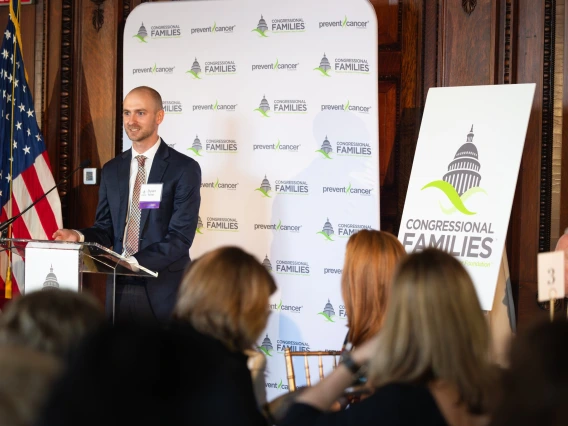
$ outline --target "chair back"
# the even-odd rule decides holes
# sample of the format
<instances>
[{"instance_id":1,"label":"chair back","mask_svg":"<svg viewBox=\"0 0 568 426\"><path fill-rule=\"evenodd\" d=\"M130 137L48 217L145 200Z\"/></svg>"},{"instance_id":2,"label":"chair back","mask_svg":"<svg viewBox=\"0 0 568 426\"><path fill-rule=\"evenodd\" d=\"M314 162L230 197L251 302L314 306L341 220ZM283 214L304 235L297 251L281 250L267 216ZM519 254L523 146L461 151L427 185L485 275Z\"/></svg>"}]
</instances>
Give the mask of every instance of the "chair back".
<instances>
[{"instance_id":1,"label":"chair back","mask_svg":"<svg viewBox=\"0 0 568 426\"><path fill-rule=\"evenodd\" d=\"M341 351L316 351L312 352L306 351L292 351L288 348L285 348L285 359L289 393L296 390L296 381L293 363L293 358L298 357L304 357L304 369L306 382L306 386L311 386L310 365L309 367L308 357L318 357L318 362L319 378L321 381L324 377L323 370L323 356L329 356L333 357L333 369L337 368L338 360L341 354Z\"/></svg>"}]
</instances>

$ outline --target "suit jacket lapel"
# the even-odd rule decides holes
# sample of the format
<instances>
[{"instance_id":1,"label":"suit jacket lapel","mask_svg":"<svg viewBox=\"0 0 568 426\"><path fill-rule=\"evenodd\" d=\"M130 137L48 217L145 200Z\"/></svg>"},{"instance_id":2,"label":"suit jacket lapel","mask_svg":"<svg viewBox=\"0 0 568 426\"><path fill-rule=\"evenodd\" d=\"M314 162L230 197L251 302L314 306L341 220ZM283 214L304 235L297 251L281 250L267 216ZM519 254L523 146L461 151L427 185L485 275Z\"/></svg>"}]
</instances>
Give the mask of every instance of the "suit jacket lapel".
<instances>
[{"instance_id":1,"label":"suit jacket lapel","mask_svg":"<svg viewBox=\"0 0 568 426\"><path fill-rule=\"evenodd\" d=\"M168 164L167 158L169 157L169 149L165 141L161 140L161 143L156 154L154 158L147 183L160 183L167 168ZM141 213L141 222L140 226L141 234L143 231L150 212L150 209L143 209Z\"/></svg>"},{"instance_id":2,"label":"suit jacket lapel","mask_svg":"<svg viewBox=\"0 0 568 426\"><path fill-rule=\"evenodd\" d=\"M120 199L118 216L119 220L118 234L116 237L122 238L124 234L126 223L126 217L128 209L129 199L130 164L132 157L132 148L121 155L121 160L118 164L117 169L117 179L119 190L119 195Z\"/></svg>"}]
</instances>

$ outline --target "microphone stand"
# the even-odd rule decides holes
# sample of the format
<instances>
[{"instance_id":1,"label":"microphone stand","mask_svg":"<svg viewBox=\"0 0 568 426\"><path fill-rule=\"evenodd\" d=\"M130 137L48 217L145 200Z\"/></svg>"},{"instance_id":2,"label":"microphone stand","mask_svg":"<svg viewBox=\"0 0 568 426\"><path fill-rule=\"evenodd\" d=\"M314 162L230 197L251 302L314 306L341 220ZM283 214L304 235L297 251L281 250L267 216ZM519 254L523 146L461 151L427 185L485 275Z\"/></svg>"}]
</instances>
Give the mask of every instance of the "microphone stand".
<instances>
[{"instance_id":1,"label":"microphone stand","mask_svg":"<svg viewBox=\"0 0 568 426\"><path fill-rule=\"evenodd\" d=\"M85 160L75 169L54 186L17 215L0 224L0 236L1 240L6 238L9 226L33 207L43 199L50 193L61 185L65 182L74 174L79 170L89 165L91 160Z\"/></svg>"}]
</instances>

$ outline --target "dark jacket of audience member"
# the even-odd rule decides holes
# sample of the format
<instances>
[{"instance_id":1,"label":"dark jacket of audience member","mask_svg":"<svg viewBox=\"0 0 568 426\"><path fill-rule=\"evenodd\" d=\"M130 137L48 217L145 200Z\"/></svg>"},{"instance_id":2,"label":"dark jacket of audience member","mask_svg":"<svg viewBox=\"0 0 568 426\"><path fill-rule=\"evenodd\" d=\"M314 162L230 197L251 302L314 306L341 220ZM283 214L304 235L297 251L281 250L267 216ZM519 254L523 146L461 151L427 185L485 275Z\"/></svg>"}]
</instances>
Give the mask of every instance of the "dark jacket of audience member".
<instances>
[{"instance_id":1,"label":"dark jacket of audience member","mask_svg":"<svg viewBox=\"0 0 568 426\"><path fill-rule=\"evenodd\" d=\"M198 425L241 425L246 426L264 425L264 419L257 408L244 354L228 350L221 342L198 332L189 325L172 323L167 329L152 328L134 324L125 324L105 328L87 338L79 348L68 369L50 397L45 410L38 425L42 426L161 425L175 426Z\"/></svg>"},{"instance_id":2,"label":"dark jacket of audience member","mask_svg":"<svg viewBox=\"0 0 568 426\"><path fill-rule=\"evenodd\" d=\"M0 346L13 345L24 346L60 357L67 355L68 351L86 334L101 325L105 319L102 307L92 296L86 293L79 293L68 290L55 290L32 292L19 296L8 303L0 317Z\"/></svg>"},{"instance_id":3,"label":"dark jacket of audience member","mask_svg":"<svg viewBox=\"0 0 568 426\"><path fill-rule=\"evenodd\" d=\"M559 426L568 424L568 370L567 366L568 354L568 323L564 320L552 322L538 323L519 335L511 346L509 357L510 361L509 368L504 374L502 396L502 400L493 416L491 425L498 426Z\"/></svg>"}]
</instances>

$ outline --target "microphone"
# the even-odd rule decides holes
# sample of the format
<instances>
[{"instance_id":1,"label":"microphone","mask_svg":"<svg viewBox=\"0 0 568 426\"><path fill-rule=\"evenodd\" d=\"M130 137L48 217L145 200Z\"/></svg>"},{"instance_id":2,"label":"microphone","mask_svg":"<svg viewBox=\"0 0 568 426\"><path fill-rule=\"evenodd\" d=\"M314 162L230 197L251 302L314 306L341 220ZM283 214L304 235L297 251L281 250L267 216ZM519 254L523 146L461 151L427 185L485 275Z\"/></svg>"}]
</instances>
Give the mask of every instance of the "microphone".
<instances>
[{"instance_id":1,"label":"microphone","mask_svg":"<svg viewBox=\"0 0 568 426\"><path fill-rule=\"evenodd\" d=\"M65 176L60 181L31 204L17 215L0 224L0 236L4 239L7 230L10 224L11 224L23 215L43 199L50 193L61 185L65 182L74 174L79 170L86 167L90 165L91 161L90 159L86 159L79 164L79 166Z\"/></svg>"}]
</instances>

